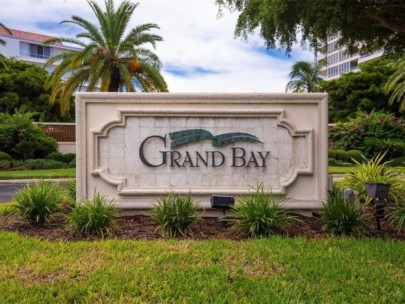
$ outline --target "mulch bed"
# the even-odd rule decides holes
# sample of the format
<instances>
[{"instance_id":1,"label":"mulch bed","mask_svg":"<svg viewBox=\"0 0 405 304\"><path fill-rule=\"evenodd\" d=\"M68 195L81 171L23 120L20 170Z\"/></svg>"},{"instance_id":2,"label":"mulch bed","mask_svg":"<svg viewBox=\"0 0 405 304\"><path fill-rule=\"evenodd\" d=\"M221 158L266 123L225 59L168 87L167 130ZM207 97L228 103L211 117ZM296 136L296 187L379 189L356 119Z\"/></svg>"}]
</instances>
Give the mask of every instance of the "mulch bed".
<instances>
[{"instance_id":1,"label":"mulch bed","mask_svg":"<svg viewBox=\"0 0 405 304\"><path fill-rule=\"evenodd\" d=\"M7 217L0 214L0 229L8 231L14 231L26 236L35 237L52 241L75 241L86 240L91 241L98 240L101 238L95 236L85 237L74 233L64 228L62 223L51 225L40 225L32 226L16 220L11 220ZM129 217L123 217L118 220L117 227L114 234L114 238L125 240L142 240L165 239L156 229L156 224L148 217L144 215L137 215ZM249 239L241 235L229 226L224 226L217 218L207 217L193 225L193 235L185 237L175 237L178 239L193 239L198 240L221 239L227 239L239 241ZM321 239L330 236L326 231L322 230L322 224L318 216L310 217L299 216L302 222L295 222L284 228L281 234L284 237L304 237L310 239ZM387 239L405 240L405 231L398 233L393 226L389 225L388 221L384 220L380 231L375 227L371 227L371 231L364 235L359 237L371 237Z\"/></svg>"}]
</instances>

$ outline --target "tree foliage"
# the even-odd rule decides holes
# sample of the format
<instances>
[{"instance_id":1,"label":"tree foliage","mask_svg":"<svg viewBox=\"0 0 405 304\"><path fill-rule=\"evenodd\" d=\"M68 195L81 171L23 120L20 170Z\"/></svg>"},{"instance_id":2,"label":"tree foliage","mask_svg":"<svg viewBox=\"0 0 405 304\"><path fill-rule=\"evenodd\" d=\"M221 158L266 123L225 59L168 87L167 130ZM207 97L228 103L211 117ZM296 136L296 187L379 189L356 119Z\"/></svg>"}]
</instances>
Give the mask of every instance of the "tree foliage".
<instances>
[{"instance_id":1,"label":"tree foliage","mask_svg":"<svg viewBox=\"0 0 405 304\"><path fill-rule=\"evenodd\" d=\"M289 75L290 79L286 86L286 91L291 91L295 93L300 92L319 92L319 85L323 79L320 76L321 65L316 63L312 65L310 62L302 61L296 61L292 67L292 70Z\"/></svg>"},{"instance_id":2,"label":"tree foliage","mask_svg":"<svg viewBox=\"0 0 405 304\"><path fill-rule=\"evenodd\" d=\"M320 90L328 92L329 96L329 118L331 122L343 121L350 117L355 117L357 112L361 111L369 113L374 110L399 114L399 108L397 104L389 105L388 101L390 97L390 93L385 90L385 86L390 76L394 73L396 69L394 61L389 59L377 59L363 63L359 66L360 72L352 72L341 75L338 79L322 82Z\"/></svg>"},{"instance_id":3,"label":"tree foliage","mask_svg":"<svg viewBox=\"0 0 405 304\"><path fill-rule=\"evenodd\" d=\"M365 51L383 48L388 52L397 53L403 53L405 49L405 0L366 0L362 1L310 0L289 1L283 0L216 0L221 12L223 7L240 12L235 31L236 35L246 38L258 28L269 49L279 46L289 52L302 34L301 43L314 46L317 40L323 40L329 35L340 32L342 36L340 43L348 46L350 51L354 52L359 41L363 46Z\"/></svg>"},{"instance_id":4,"label":"tree foliage","mask_svg":"<svg viewBox=\"0 0 405 304\"><path fill-rule=\"evenodd\" d=\"M12 59L6 58L0 55L0 60L4 62L4 65L0 65L0 112L5 113L13 114L17 111L21 112L25 110L35 113L33 117L35 120L59 122L60 121L73 121L74 115L74 106L72 100L68 101L72 104L71 111L62 117L59 112L59 98L54 105L49 104L50 90L45 90L44 85L45 81L48 76L48 72L44 69L36 65L26 63Z\"/></svg>"},{"instance_id":5,"label":"tree foliage","mask_svg":"<svg viewBox=\"0 0 405 304\"><path fill-rule=\"evenodd\" d=\"M396 70L394 74L390 77L385 87L385 88L388 92L392 92L389 102L391 105L396 101L400 103L400 111L405 111L405 58L402 58L401 60L397 62L396 66Z\"/></svg>"},{"instance_id":6,"label":"tree foliage","mask_svg":"<svg viewBox=\"0 0 405 304\"><path fill-rule=\"evenodd\" d=\"M113 0L105 0L105 11L93 0L88 2L96 17L99 24L95 25L78 16L72 16L71 20L61 21L79 25L84 31L76 35L76 38L60 37L48 40L48 44L64 42L73 44L83 49L77 52L62 53L52 57L47 61L46 65L61 61L46 82L46 87L52 88L51 103L60 93L62 113L69 109L69 98L75 90L86 84L88 91L93 91L99 83L101 91L117 92L124 87L128 92L133 92L137 87L146 92L157 91L167 91L167 84L159 72L161 63L157 55L144 46L149 44L155 48L158 41L163 41L160 36L149 32L160 27L155 24L142 24L130 30L129 33L125 34L128 24L133 13L138 4L134 4L127 0L123 0L116 10ZM67 73L71 75L64 81L59 80Z\"/></svg>"}]
</instances>

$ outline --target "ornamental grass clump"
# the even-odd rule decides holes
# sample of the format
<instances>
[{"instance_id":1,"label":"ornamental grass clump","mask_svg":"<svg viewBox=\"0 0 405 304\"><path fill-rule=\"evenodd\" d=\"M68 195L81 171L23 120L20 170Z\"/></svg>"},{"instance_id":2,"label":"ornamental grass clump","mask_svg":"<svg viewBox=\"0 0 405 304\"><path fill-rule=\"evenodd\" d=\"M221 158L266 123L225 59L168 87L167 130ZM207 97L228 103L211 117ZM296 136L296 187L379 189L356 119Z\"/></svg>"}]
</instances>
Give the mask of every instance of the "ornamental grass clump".
<instances>
[{"instance_id":1,"label":"ornamental grass clump","mask_svg":"<svg viewBox=\"0 0 405 304\"><path fill-rule=\"evenodd\" d=\"M334 235L350 235L354 233L360 233L366 228L371 216L367 214L363 213L360 204L351 202L344 199L343 192L336 189L329 194L327 202L322 203L322 208L320 212L321 219L324 225L323 229Z\"/></svg>"},{"instance_id":2,"label":"ornamental grass clump","mask_svg":"<svg viewBox=\"0 0 405 304\"><path fill-rule=\"evenodd\" d=\"M251 237L268 236L280 233L284 225L291 221L299 221L297 217L290 213L291 211L283 207L285 200L285 198L281 196L276 196L269 190L265 190L263 185L258 185L254 193L250 193L247 197L242 197L237 200L237 204L232 207L235 215L234 217L228 217L226 220L232 223L234 228L238 230L243 234Z\"/></svg>"},{"instance_id":3,"label":"ornamental grass clump","mask_svg":"<svg viewBox=\"0 0 405 304\"><path fill-rule=\"evenodd\" d=\"M193 201L191 195L183 196L170 192L168 196L160 199L155 203L149 215L158 225L158 229L162 231L162 234L171 237L179 235L185 236L192 233L191 226L193 223L201 219L201 216L198 214L199 204Z\"/></svg>"},{"instance_id":4,"label":"ornamental grass clump","mask_svg":"<svg viewBox=\"0 0 405 304\"><path fill-rule=\"evenodd\" d=\"M390 224L396 225L396 228L398 232L399 232L405 229L405 200L401 201L396 202L390 206L390 209L387 217L389 218Z\"/></svg>"},{"instance_id":5,"label":"ornamental grass clump","mask_svg":"<svg viewBox=\"0 0 405 304\"><path fill-rule=\"evenodd\" d=\"M19 218L27 221L33 225L46 223L49 224L54 218L54 217L58 212L63 198L63 194L59 187L53 183L41 180L39 182L29 185L18 191L14 197L15 205L13 214Z\"/></svg>"},{"instance_id":6,"label":"ornamental grass clump","mask_svg":"<svg viewBox=\"0 0 405 304\"><path fill-rule=\"evenodd\" d=\"M67 223L68 227L84 236L95 235L104 238L105 236L109 236L113 234L114 225L118 216L118 211L113 200L109 200L102 194L96 192L92 200L86 200L82 203L76 203L71 211L71 213L67 215Z\"/></svg>"},{"instance_id":7,"label":"ornamental grass clump","mask_svg":"<svg viewBox=\"0 0 405 304\"><path fill-rule=\"evenodd\" d=\"M354 161L356 165L356 169L346 175L341 182L337 183L338 189L342 191L347 188L350 188L359 192L359 198L367 204L371 202L372 198L367 196L366 185L368 183L376 183L389 184L390 186L387 200L395 202L405 201L405 181L398 171L391 167L389 167L390 162L383 162L385 155L380 153L370 159L363 156L364 161L362 162Z\"/></svg>"}]
</instances>

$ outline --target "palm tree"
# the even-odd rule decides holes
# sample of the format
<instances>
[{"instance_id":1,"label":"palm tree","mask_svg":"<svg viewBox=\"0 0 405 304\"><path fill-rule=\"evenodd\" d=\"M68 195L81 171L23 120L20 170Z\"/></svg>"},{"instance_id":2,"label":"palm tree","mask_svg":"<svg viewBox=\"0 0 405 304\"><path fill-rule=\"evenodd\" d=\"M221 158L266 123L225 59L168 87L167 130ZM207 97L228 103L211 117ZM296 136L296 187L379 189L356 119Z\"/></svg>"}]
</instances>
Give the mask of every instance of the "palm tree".
<instances>
[{"instance_id":1,"label":"palm tree","mask_svg":"<svg viewBox=\"0 0 405 304\"><path fill-rule=\"evenodd\" d=\"M385 88L387 92L393 91L393 92L389 100L389 104L393 104L397 100L400 104L399 110L401 111L405 111L405 57L398 61L396 66L397 68L396 72L391 76L390 77L387 82Z\"/></svg>"},{"instance_id":2,"label":"palm tree","mask_svg":"<svg viewBox=\"0 0 405 304\"><path fill-rule=\"evenodd\" d=\"M143 46L150 43L155 49L157 41L163 41L160 36L148 32L153 29L159 29L158 25L149 23L137 26L124 35L130 19L138 4L131 3L130 0L124 0L115 11L113 0L105 0L105 12L101 9L95 1L87 0L96 16L99 27L78 16L72 16L70 20L61 21L64 23L73 23L82 27L84 32L77 34L75 38L59 37L48 40L47 44L62 42L70 43L82 48L79 52L61 53L48 59L45 66L49 66L54 63L60 62L45 83L46 88L52 88L50 99L52 104L60 93L61 112L65 113L69 108L70 97L74 91L86 85L88 91L92 91L100 84L100 91L117 92L125 87L127 91L134 92L136 88L148 92L156 92L167 91L167 85L160 73L161 62L156 54ZM70 75L65 81L61 81L62 76L68 73Z\"/></svg>"},{"instance_id":3,"label":"palm tree","mask_svg":"<svg viewBox=\"0 0 405 304\"><path fill-rule=\"evenodd\" d=\"M289 75L290 79L286 86L286 91L291 91L295 93L304 92L318 92L319 88L319 85L322 80L320 76L320 70L323 64L317 63L311 64L310 62L302 61L296 61L292 67L292 70Z\"/></svg>"},{"instance_id":4,"label":"palm tree","mask_svg":"<svg viewBox=\"0 0 405 304\"><path fill-rule=\"evenodd\" d=\"M0 28L3 28L8 34L12 35L12 33L4 24L0 22ZM4 40L0 39L0 45L5 45L6 43Z\"/></svg>"}]
</instances>

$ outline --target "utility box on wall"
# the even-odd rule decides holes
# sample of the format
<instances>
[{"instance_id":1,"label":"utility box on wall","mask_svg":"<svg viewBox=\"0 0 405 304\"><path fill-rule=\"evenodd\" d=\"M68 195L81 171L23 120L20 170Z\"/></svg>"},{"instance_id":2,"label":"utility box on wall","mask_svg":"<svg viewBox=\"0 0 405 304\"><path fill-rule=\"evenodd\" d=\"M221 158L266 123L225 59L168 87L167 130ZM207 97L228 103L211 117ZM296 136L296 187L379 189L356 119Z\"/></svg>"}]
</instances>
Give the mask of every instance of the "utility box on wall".
<instances>
[{"instance_id":1,"label":"utility box on wall","mask_svg":"<svg viewBox=\"0 0 405 304\"><path fill-rule=\"evenodd\" d=\"M163 93L76 93L77 181L77 196L80 201L91 198L96 190L114 200L120 208L127 210L148 209L157 198L164 196L171 191L182 194L190 194L201 203L202 208L210 208L210 195L244 196L257 185L262 183L266 189L271 189L274 193L286 195L288 207L302 210L319 208L321 202L326 200L327 186L327 153L328 143L327 94L185 94Z\"/></svg>"}]
</instances>

